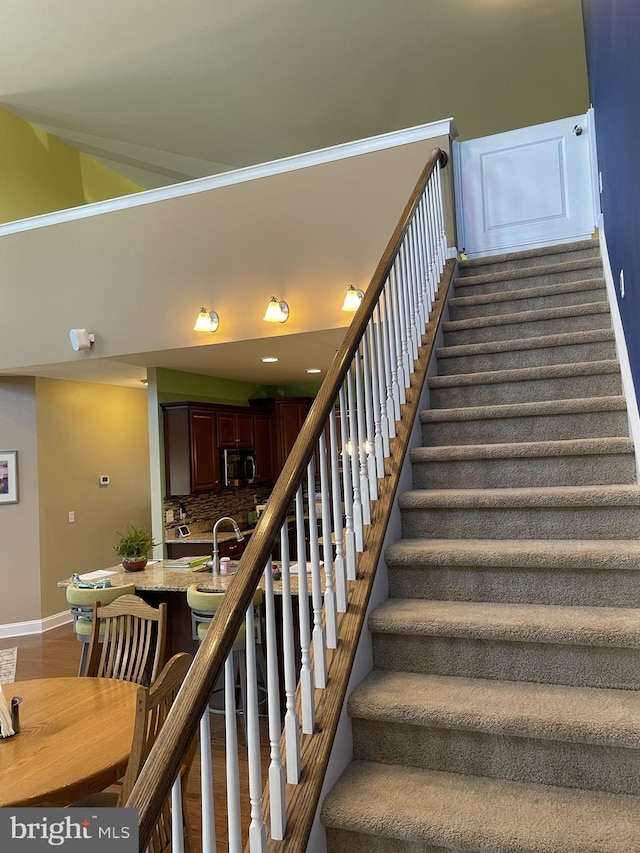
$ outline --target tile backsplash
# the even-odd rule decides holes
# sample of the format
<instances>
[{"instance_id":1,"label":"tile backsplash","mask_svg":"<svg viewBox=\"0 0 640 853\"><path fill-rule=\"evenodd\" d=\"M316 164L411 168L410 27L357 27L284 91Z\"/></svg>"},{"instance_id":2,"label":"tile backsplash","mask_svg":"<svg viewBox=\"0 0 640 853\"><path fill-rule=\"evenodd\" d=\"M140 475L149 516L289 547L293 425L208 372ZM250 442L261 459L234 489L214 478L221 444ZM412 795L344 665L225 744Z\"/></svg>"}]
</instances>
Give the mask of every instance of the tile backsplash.
<instances>
[{"instance_id":1,"label":"tile backsplash","mask_svg":"<svg viewBox=\"0 0 640 853\"><path fill-rule=\"evenodd\" d=\"M232 516L242 527L246 522L246 513L254 509L255 504L263 502L270 495L271 487L254 486L229 489L221 493L212 492L195 495L188 495L164 498L164 505L165 519L167 510L173 510L174 516L173 522L165 522L165 531L169 534L181 524L193 525L212 524L221 516ZM180 509L182 505L186 513L186 518L180 519Z\"/></svg>"}]
</instances>

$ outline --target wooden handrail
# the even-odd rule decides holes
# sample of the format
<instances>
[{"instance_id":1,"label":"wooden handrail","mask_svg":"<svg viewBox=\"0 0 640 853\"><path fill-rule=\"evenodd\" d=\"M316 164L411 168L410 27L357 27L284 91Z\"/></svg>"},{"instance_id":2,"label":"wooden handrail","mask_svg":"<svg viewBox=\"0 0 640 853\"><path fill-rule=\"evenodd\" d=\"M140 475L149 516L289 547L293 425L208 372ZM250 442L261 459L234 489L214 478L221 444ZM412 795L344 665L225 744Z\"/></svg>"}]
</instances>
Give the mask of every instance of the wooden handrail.
<instances>
[{"instance_id":1,"label":"wooden handrail","mask_svg":"<svg viewBox=\"0 0 640 853\"><path fill-rule=\"evenodd\" d=\"M425 187L437 164L446 165L448 155L436 147L431 153L373 275L368 288L313 404L272 492L268 503L242 557L234 579L198 652L173 707L126 804L139 810L139 848L145 850L156 821L180 768L182 757L194 736L216 681L224 665L266 565L312 454L375 309L392 266Z\"/></svg>"}]
</instances>

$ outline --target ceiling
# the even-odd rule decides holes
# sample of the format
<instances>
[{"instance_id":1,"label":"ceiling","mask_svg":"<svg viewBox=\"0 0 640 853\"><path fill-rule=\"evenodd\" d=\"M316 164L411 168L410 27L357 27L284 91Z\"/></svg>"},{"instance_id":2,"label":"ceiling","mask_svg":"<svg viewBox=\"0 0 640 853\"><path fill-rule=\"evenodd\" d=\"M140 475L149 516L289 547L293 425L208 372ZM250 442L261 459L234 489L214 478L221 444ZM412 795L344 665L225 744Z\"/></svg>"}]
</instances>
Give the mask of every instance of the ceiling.
<instances>
[{"instance_id":1,"label":"ceiling","mask_svg":"<svg viewBox=\"0 0 640 853\"><path fill-rule=\"evenodd\" d=\"M580 0L303 0L111 0L64 0L63 4L42 0L4 0L0 8L0 104L149 189L453 116L462 140L575 114L588 107ZM165 351L155 363L210 373L220 365L200 362L204 347L190 353ZM311 343L290 335L290 358L298 360ZM108 365L102 365L103 377L110 376Z\"/></svg>"}]
</instances>

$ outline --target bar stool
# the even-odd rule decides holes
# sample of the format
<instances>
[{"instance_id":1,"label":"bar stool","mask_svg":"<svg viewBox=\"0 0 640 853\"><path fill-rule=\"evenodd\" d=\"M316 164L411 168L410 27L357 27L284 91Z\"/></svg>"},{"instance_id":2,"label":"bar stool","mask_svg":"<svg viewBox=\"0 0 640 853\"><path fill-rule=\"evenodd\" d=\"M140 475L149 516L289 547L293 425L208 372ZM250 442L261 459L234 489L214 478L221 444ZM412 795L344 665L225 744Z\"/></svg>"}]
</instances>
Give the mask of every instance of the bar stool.
<instances>
[{"instance_id":1,"label":"bar stool","mask_svg":"<svg viewBox=\"0 0 640 853\"><path fill-rule=\"evenodd\" d=\"M200 642L204 639L210 623L215 616L217 609L221 606L225 593L215 592L202 589L196 584L191 584L187 590L187 602L191 610L193 638ZM243 621L231 650L235 680L239 680L241 700L239 708L244 715L246 704L246 621ZM260 652L256 657L266 687L266 669L264 665L264 654L262 650L263 636L262 621L260 612L263 602L263 590L257 590L253 597L255 641Z\"/></svg>"},{"instance_id":2,"label":"bar stool","mask_svg":"<svg viewBox=\"0 0 640 853\"><path fill-rule=\"evenodd\" d=\"M98 601L103 605L109 604L122 595L135 595L136 589L134 584L116 587L94 588L79 588L70 583L66 588L66 597L70 607L70 611L73 618L74 628L78 641L82 643L81 657L78 674L82 675L85 668L92 628L92 616L94 602Z\"/></svg>"}]
</instances>

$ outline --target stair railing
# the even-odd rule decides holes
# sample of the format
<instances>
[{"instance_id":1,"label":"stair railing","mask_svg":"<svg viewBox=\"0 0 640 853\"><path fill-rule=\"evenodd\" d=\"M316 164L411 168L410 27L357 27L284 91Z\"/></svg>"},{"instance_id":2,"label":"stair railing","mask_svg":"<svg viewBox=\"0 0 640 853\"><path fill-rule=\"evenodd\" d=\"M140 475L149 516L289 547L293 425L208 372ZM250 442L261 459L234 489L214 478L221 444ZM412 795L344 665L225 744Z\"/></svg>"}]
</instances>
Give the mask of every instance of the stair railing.
<instances>
[{"instance_id":1,"label":"stair railing","mask_svg":"<svg viewBox=\"0 0 640 853\"><path fill-rule=\"evenodd\" d=\"M270 843L286 838L290 792L310 770L303 761L316 732L316 709L333 674L331 667L341 643L357 643L357 636L341 637L349 605L357 599L358 571L387 470L415 366L446 262L447 252L440 171L447 163L447 154L437 147L431 154L371 280L239 564L238 569L126 805L139 809L140 849L144 851L167 796L173 802L173 851L183 851L179 768L199 724L201 745L202 846L204 853L216 851L208 700L223 669L225 680L227 840L229 853L241 853L246 842L250 853L264 853ZM247 693L245 703L250 821L245 835L242 824L232 647L244 620L246 631ZM267 695L269 767L261 767L256 621L253 599L258 586L265 590L266 675L263 679ZM275 564L271 554L279 544L280 560ZM275 592L280 600L277 629Z\"/></svg>"}]
</instances>

